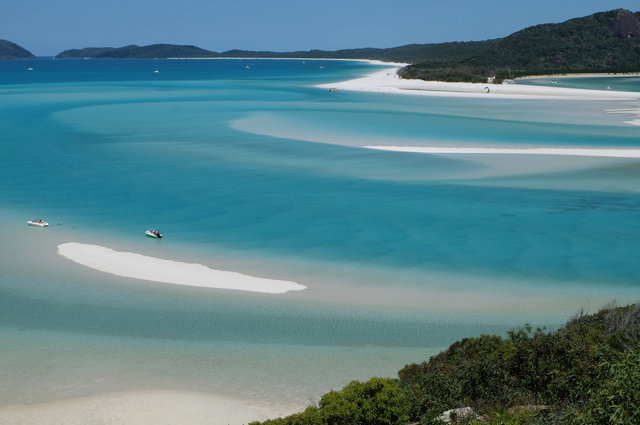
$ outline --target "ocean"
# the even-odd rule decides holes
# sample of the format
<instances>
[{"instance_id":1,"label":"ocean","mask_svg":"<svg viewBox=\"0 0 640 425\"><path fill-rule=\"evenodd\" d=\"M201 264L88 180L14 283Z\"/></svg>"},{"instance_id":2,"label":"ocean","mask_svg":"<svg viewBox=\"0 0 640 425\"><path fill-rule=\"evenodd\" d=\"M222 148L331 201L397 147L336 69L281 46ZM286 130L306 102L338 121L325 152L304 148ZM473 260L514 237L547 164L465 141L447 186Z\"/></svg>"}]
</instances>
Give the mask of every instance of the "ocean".
<instances>
[{"instance_id":1,"label":"ocean","mask_svg":"<svg viewBox=\"0 0 640 425\"><path fill-rule=\"evenodd\" d=\"M593 312L608 302L637 302L640 288L640 159L539 155L462 154L434 155L366 149L370 145L497 147L640 148L640 127L627 124L634 115L612 111L637 108L640 101L484 99L409 96L324 90L313 86L355 78L384 66L355 61L309 60L59 60L43 59L0 62L0 284L0 405L30 404L112 392L161 388L216 393L284 407L301 407L355 379L394 375L407 363L424 361L458 339L489 333L501 334L526 323L554 329L582 309ZM179 286L120 277L83 267L57 254L57 244L78 242L305 284L306 290L277 295ZM574 86L598 84L640 92L640 79L571 81ZM144 230L157 226L166 237L158 241L144 237ZM47 229L27 227L26 220L40 217L51 223Z\"/></svg>"}]
</instances>

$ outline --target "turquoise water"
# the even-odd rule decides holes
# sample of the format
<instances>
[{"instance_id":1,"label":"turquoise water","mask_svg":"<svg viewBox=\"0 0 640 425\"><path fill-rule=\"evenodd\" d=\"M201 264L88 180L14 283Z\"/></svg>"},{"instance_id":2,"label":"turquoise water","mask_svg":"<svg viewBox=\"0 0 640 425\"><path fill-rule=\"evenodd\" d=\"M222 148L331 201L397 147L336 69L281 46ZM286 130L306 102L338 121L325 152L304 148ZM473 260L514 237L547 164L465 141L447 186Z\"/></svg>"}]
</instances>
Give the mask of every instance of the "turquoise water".
<instances>
[{"instance_id":1,"label":"turquoise water","mask_svg":"<svg viewBox=\"0 0 640 425\"><path fill-rule=\"evenodd\" d=\"M31 403L128 389L169 388L217 392L268 402L284 399L302 406L329 389L376 375L391 376L407 362L424 360L458 339L483 333L501 333L524 322L555 327L583 306L593 310L608 301L637 301L640 277L640 164L639 159L495 155L431 155L377 151L361 148L375 143L420 146L538 146L640 148L640 128L624 123L634 116L606 113L629 103L435 98L326 91L312 85L357 77L378 67L360 62L293 60L207 60L99 61L38 59L0 62L0 225L4 235L0 250L0 333L2 337L0 400L5 404ZM56 255L56 244L70 241L99 244L118 249L303 283L307 290L282 296L172 286L117 277L87 269ZM24 221L41 216L52 224L46 229L27 228ZM144 229L158 226L167 237L159 241L144 238Z\"/></svg>"},{"instance_id":2,"label":"turquoise water","mask_svg":"<svg viewBox=\"0 0 640 425\"><path fill-rule=\"evenodd\" d=\"M598 76L582 78L576 76L556 78L529 78L518 81L525 84L540 85L551 85L559 87L578 88L584 89L599 90L632 91L640 91L640 76Z\"/></svg>"}]
</instances>

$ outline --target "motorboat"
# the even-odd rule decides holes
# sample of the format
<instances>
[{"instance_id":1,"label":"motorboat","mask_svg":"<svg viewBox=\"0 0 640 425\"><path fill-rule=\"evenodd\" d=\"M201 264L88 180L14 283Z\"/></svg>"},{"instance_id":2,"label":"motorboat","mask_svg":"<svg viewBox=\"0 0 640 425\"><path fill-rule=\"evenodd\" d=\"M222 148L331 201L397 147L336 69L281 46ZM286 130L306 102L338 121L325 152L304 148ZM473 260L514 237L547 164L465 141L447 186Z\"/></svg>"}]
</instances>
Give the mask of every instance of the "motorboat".
<instances>
[{"instance_id":1,"label":"motorboat","mask_svg":"<svg viewBox=\"0 0 640 425\"><path fill-rule=\"evenodd\" d=\"M145 230L145 234L149 237L154 238L162 238L162 235L158 229L150 229L146 231Z\"/></svg>"},{"instance_id":2,"label":"motorboat","mask_svg":"<svg viewBox=\"0 0 640 425\"><path fill-rule=\"evenodd\" d=\"M42 227L46 227L49 225L48 222L44 221L40 219L37 219L28 221L27 220L27 224L30 226Z\"/></svg>"}]
</instances>

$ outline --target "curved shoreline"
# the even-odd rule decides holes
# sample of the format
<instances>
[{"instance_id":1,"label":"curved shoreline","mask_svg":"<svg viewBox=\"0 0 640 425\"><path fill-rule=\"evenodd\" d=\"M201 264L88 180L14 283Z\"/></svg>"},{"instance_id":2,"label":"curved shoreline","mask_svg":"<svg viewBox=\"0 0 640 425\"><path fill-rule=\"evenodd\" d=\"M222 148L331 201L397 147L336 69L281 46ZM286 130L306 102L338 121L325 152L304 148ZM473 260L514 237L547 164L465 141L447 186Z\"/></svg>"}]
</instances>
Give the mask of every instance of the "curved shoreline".
<instances>
[{"instance_id":1,"label":"curved shoreline","mask_svg":"<svg viewBox=\"0 0 640 425\"><path fill-rule=\"evenodd\" d=\"M200 287L215 289L225 289L274 294L278 294L307 289L304 285L295 282L255 277L235 272L212 269L206 266L195 263L187 263L147 256L135 253L117 251L103 246L70 242L58 245L58 254L74 262L93 269L119 276L169 284Z\"/></svg>"},{"instance_id":2,"label":"curved shoreline","mask_svg":"<svg viewBox=\"0 0 640 425\"><path fill-rule=\"evenodd\" d=\"M578 100L633 100L640 101L640 92L609 91L513 84L502 84L447 82L402 79L396 74L401 64L389 64L389 68L373 72L362 77L350 80L332 83L316 85L316 87L333 90L341 90L428 96L462 97L516 99L555 99Z\"/></svg>"}]
</instances>

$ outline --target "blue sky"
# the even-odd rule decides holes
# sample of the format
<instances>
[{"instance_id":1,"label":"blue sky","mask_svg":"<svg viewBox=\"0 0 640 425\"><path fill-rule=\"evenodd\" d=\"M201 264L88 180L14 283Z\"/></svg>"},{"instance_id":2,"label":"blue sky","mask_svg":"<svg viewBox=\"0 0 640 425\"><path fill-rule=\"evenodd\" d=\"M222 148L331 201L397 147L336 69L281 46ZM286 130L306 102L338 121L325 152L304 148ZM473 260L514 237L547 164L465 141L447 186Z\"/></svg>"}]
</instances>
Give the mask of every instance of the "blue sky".
<instances>
[{"instance_id":1,"label":"blue sky","mask_svg":"<svg viewBox=\"0 0 640 425\"><path fill-rule=\"evenodd\" d=\"M505 36L525 27L542 23L560 22L600 11L622 8L639 11L639 1L573 0L539 0L535 1L499 0L462 0L444 1L422 0L198 0L107 0L99 2L94 0L0 0L0 38L15 42L39 56L53 55L70 48L120 46L131 44L145 45L157 43L190 44L218 52L234 48L282 51L320 49L332 50L363 47L391 47L413 43L480 40Z\"/></svg>"}]
</instances>

